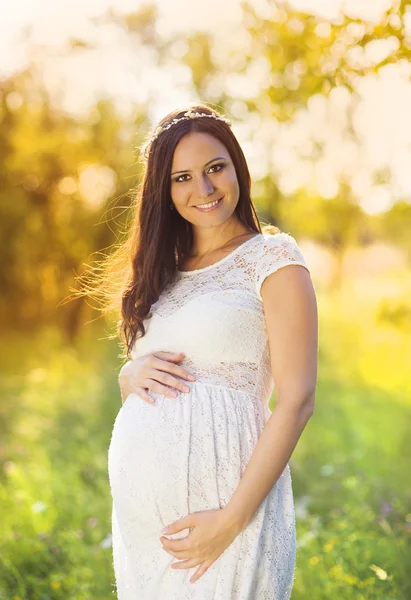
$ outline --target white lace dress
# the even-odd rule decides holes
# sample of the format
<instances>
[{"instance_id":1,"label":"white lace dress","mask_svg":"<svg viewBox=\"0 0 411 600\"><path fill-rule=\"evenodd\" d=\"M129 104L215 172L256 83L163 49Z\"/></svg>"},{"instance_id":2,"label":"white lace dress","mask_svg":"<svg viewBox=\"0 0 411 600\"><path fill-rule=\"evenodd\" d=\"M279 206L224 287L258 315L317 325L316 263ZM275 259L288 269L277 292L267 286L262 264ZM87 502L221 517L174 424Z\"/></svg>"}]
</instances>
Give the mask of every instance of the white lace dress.
<instances>
[{"instance_id":1,"label":"white lace dress","mask_svg":"<svg viewBox=\"0 0 411 600\"><path fill-rule=\"evenodd\" d=\"M285 469L246 527L202 576L192 584L189 579L199 567L172 570L170 565L178 560L163 550L160 538L164 526L192 512L222 508L228 503L237 487L259 437L271 413L268 404L274 387L260 286L269 274L287 265L298 264L309 270L294 237L281 231L276 234L261 233L250 238L215 264L188 272L178 271L176 281L166 287L158 300L151 308L152 318L145 321L146 335L136 341L132 354L133 358L154 351L184 352L186 357L180 364L197 377L195 382L184 381L191 388L189 393L178 392L176 399L150 392L157 400L153 406L134 393L129 395L116 417L108 452L108 469L112 501L112 525L113 561L118 600L289 600L293 583L296 548L294 507L289 464ZM186 529L168 538L177 539L187 536L190 530Z\"/></svg>"}]
</instances>

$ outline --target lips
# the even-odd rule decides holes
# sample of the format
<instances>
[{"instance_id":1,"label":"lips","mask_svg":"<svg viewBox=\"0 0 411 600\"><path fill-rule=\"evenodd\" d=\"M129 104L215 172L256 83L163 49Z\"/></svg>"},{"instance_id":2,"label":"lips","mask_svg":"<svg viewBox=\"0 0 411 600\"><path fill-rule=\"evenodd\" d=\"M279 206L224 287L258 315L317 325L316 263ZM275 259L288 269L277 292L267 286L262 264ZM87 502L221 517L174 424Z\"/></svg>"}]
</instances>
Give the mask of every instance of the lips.
<instances>
[{"instance_id":1,"label":"lips","mask_svg":"<svg viewBox=\"0 0 411 600\"><path fill-rule=\"evenodd\" d=\"M210 204L212 202L216 202L214 201L209 201L211 202L207 202L203 204L198 205L194 205L195 208L201 208L205 206L203 205ZM222 197L219 199L216 200L219 202L224 198Z\"/></svg>"}]
</instances>

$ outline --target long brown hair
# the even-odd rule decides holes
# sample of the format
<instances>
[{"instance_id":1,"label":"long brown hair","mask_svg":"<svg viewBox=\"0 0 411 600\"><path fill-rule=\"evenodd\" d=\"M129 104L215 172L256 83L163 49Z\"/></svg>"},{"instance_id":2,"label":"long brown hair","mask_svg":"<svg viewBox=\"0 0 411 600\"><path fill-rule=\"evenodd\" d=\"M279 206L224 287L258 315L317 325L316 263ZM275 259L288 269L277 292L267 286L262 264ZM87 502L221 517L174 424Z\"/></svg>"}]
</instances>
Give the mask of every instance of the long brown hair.
<instances>
[{"instance_id":1,"label":"long brown hair","mask_svg":"<svg viewBox=\"0 0 411 600\"><path fill-rule=\"evenodd\" d=\"M156 302L167 283L174 279L178 265L189 255L193 240L192 226L175 210L171 210L170 176L174 151L181 138L191 132L205 132L217 138L227 149L234 165L239 187L239 199L236 209L237 218L249 229L259 233L268 230L280 231L276 227L268 225L262 229L250 196L251 178L243 152L229 125L223 121L212 118L184 119L164 131L149 146L147 138L143 145L148 147L147 159L144 164L143 175L134 197L133 216L127 239L106 262L106 267L100 270L100 291L107 290L114 282L109 280L115 273L118 280L117 293L111 296L122 307L117 333L125 346L128 359L136 340L145 334L144 319L149 318L151 305ZM182 117L187 110L222 116L219 112L202 103L193 103L182 109L177 109L164 116L155 128L169 124L173 119ZM117 303L113 301L109 308L114 308Z\"/></svg>"}]
</instances>

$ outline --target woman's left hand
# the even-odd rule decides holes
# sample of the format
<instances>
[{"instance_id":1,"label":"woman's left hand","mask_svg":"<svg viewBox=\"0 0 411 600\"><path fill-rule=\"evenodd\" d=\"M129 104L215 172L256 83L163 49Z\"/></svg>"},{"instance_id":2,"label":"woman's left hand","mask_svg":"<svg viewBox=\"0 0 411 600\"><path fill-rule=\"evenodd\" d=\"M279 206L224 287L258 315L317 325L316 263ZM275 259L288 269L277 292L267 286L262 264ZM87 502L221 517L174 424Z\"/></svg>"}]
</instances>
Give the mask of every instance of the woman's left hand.
<instances>
[{"instance_id":1,"label":"woman's left hand","mask_svg":"<svg viewBox=\"0 0 411 600\"><path fill-rule=\"evenodd\" d=\"M192 531L184 538L170 540L164 536L159 537L164 549L173 557L186 560L171 564L171 568L178 569L190 568L201 564L189 581L193 582L200 578L233 541L241 530L237 522L231 518L224 509L217 509L191 513L169 525L167 535L174 534L189 527Z\"/></svg>"}]
</instances>

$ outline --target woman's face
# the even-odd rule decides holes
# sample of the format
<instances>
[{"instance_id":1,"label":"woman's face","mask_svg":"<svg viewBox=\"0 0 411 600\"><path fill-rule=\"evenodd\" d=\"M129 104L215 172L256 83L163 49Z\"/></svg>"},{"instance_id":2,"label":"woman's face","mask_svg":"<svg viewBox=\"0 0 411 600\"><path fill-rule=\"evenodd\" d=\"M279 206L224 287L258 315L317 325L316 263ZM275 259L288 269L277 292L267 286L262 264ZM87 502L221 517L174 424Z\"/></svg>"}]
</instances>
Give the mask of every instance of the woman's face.
<instances>
[{"instance_id":1,"label":"woman's face","mask_svg":"<svg viewBox=\"0 0 411 600\"><path fill-rule=\"evenodd\" d=\"M200 132L191 132L183 137L176 146L171 169L171 197L176 209L182 217L191 223L195 227L208 228L220 225L232 218L239 199L239 187L234 165L226 148L220 141L208 133ZM212 203L216 200L221 201L215 206L205 207L200 205Z\"/></svg>"}]
</instances>

